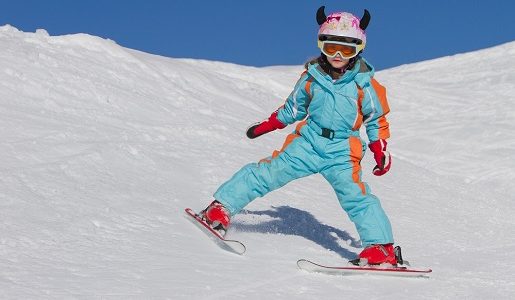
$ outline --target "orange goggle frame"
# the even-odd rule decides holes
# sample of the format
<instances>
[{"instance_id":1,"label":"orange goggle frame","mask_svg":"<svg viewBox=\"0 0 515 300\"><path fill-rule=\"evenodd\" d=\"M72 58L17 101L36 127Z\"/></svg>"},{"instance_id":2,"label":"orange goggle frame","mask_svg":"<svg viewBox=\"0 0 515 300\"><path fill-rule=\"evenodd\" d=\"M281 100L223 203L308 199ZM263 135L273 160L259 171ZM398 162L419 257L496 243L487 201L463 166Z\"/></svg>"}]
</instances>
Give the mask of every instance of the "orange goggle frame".
<instances>
[{"instance_id":1,"label":"orange goggle frame","mask_svg":"<svg viewBox=\"0 0 515 300\"><path fill-rule=\"evenodd\" d=\"M362 49L362 45L358 45L354 43L349 43L337 41L326 40L324 41L318 41L318 45L322 52L324 54L329 57L335 57L338 53L343 58L348 59L352 58L358 55Z\"/></svg>"}]
</instances>

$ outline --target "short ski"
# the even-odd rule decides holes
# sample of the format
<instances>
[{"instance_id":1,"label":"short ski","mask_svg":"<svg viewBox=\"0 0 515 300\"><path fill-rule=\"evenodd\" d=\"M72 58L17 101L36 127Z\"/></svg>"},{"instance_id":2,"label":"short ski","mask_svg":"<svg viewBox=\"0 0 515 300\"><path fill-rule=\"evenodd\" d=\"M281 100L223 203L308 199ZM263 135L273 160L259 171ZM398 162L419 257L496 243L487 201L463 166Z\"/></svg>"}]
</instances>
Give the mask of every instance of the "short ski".
<instances>
[{"instance_id":1,"label":"short ski","mask_svg":"<svg viewBox=\"0 0 515 300\"><path fill-rule=\"evenodd\" d=\"M433 271L430 269L421 269L404 266L391 267L371 266L356 266L352 265L348 266L324 266L305 259L301 259L296 262L299 268L306 271L334 275L357 275L361 274L382 275L387 276L410 277L428 277L428 274Z\"/></svg>"},{"instance_id":2,"label":"short ski","mask_svg":"<svg viewBox=\"0 0 515 300\"><path fill-rule=\"evenodd\" d=\"M189 220L193 223L207 235L219 246L223 249L230 252L241 255L245 253L246 249L245 245L239 241L235 240L229 240L224 238L220 233L215 230L210 226L196 213L190 208L186 208L185 211Z\"/></svg>"}]
</instances>

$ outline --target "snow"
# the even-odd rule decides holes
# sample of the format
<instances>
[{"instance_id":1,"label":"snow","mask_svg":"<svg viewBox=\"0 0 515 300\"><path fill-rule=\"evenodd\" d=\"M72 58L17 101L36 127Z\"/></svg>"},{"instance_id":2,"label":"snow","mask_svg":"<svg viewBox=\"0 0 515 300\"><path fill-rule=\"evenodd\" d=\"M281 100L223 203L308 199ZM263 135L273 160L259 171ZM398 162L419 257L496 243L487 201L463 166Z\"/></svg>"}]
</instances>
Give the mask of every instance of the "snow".
<instances>
[{"instance_id":1,"label":"snow","mask_svg":"<svg viewBox=\"0 0 515 300\"><path fill-rule=\"evenodd\" d=\"M279 148L292 127L250 141L243 135L248 125L259 120L282 104L302 70L302 65L258 68L209 61L160 57L124 48L109 40L85 34L51 36L43 29L28 34L6 24L0 30L0 299L333 299L366 297L372 299L511 299L515 294L514 265L511 258L515 252L514 188L515 172L515 41L483 50L403 66L379 72L376 77L388 88L391 110L390 121L393 134L389 144L393 157L392 171L382 178L371 175L373 160L368 154L363 162L364 180L368 182L391 218L397 244L402 246L405 259L434 270L429 279L405 279L368 276L347 277L310 274L296 269L296 259L304 258L331 265L342 264L360 251L359 236L337 202L334 193L320 175L302 179L251 203L242 214L236 216L228 237L244 241L248 252L242 257L220 250L184 217L184 207L200 210L208 204L216 188L246 163L259 160Z\"/></svg>"}]
</instances>

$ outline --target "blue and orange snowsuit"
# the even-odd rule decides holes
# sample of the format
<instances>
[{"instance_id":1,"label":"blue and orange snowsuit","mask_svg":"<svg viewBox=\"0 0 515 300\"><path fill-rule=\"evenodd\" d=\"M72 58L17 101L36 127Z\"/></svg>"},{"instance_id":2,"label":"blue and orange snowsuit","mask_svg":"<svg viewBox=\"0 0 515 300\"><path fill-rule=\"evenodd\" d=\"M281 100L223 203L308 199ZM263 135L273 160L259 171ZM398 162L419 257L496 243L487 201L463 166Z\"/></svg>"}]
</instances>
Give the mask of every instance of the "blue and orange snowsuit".
<instances>
[{"instance_id":1,"label":"blue and orange snowsuit","mask_svg":"<svg viewBox=\"0 0 515 300\"><path fill-rule=\"evenodd\" d=\"M335 82L317 63L311 63L296 84L294 89L278 112L278 119L284 124L291 124L297 121L305 120L298 124L295 131L288 136L281 151L277 151L270 157L257 163L251 163L245 166L236 173L215 192L214 197L229 210L231 215L235 214L257 197L261 197L295 179L319 173L329 182L334 189L340 204L356 227L363 245L394 243L390 223L377 197L372 195L367 184L361 181L361 169L360 162L366 150L366 143L360 138L359 129L363 123L366 127L366 132L369 140L387 139L389 135L389 125L385 117L389 110L385 89L373 77L374 69L365 59L361 58Z\"/></svg>"}]
</instances>

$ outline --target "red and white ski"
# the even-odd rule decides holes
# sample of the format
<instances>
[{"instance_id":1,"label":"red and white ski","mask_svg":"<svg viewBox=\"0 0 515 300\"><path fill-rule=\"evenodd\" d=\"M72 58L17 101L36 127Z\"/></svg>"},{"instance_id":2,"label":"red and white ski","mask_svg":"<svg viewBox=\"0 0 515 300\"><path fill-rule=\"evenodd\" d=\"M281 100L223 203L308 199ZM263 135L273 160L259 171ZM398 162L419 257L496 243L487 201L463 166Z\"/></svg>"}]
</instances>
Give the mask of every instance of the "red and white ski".
<instances>
[{"instance_id":1,"label":"red and white ski","mask_svg":"<svg viewBox=\"0 0 515 300\"><path fill-rule=\"evenodd\" d=\"M356 275L360 274L381 275L389 276L410 277L428 277L428 274L433 271L430 269L421 269L404 266L391 267L371 266L325 266L305 259L301 259L296 262L299 268L306 271L334 275Z\"/></svg>"},{"instance_id":2,"label":"red and white ski","mask_svg":"<svg viewBox=\"0 0 515 300\"><path fill-rule=\"evenodd\" d=\"M215 230L208 224L196 213L190 208L186 208L185 211L189 220L205 233L206 235L220 247L225 250L237 254L242 255L245 253L246 249L245 245L239 241L235 240L229 240L224 238L220 233Z\"/></svg>"}]
</instances>

